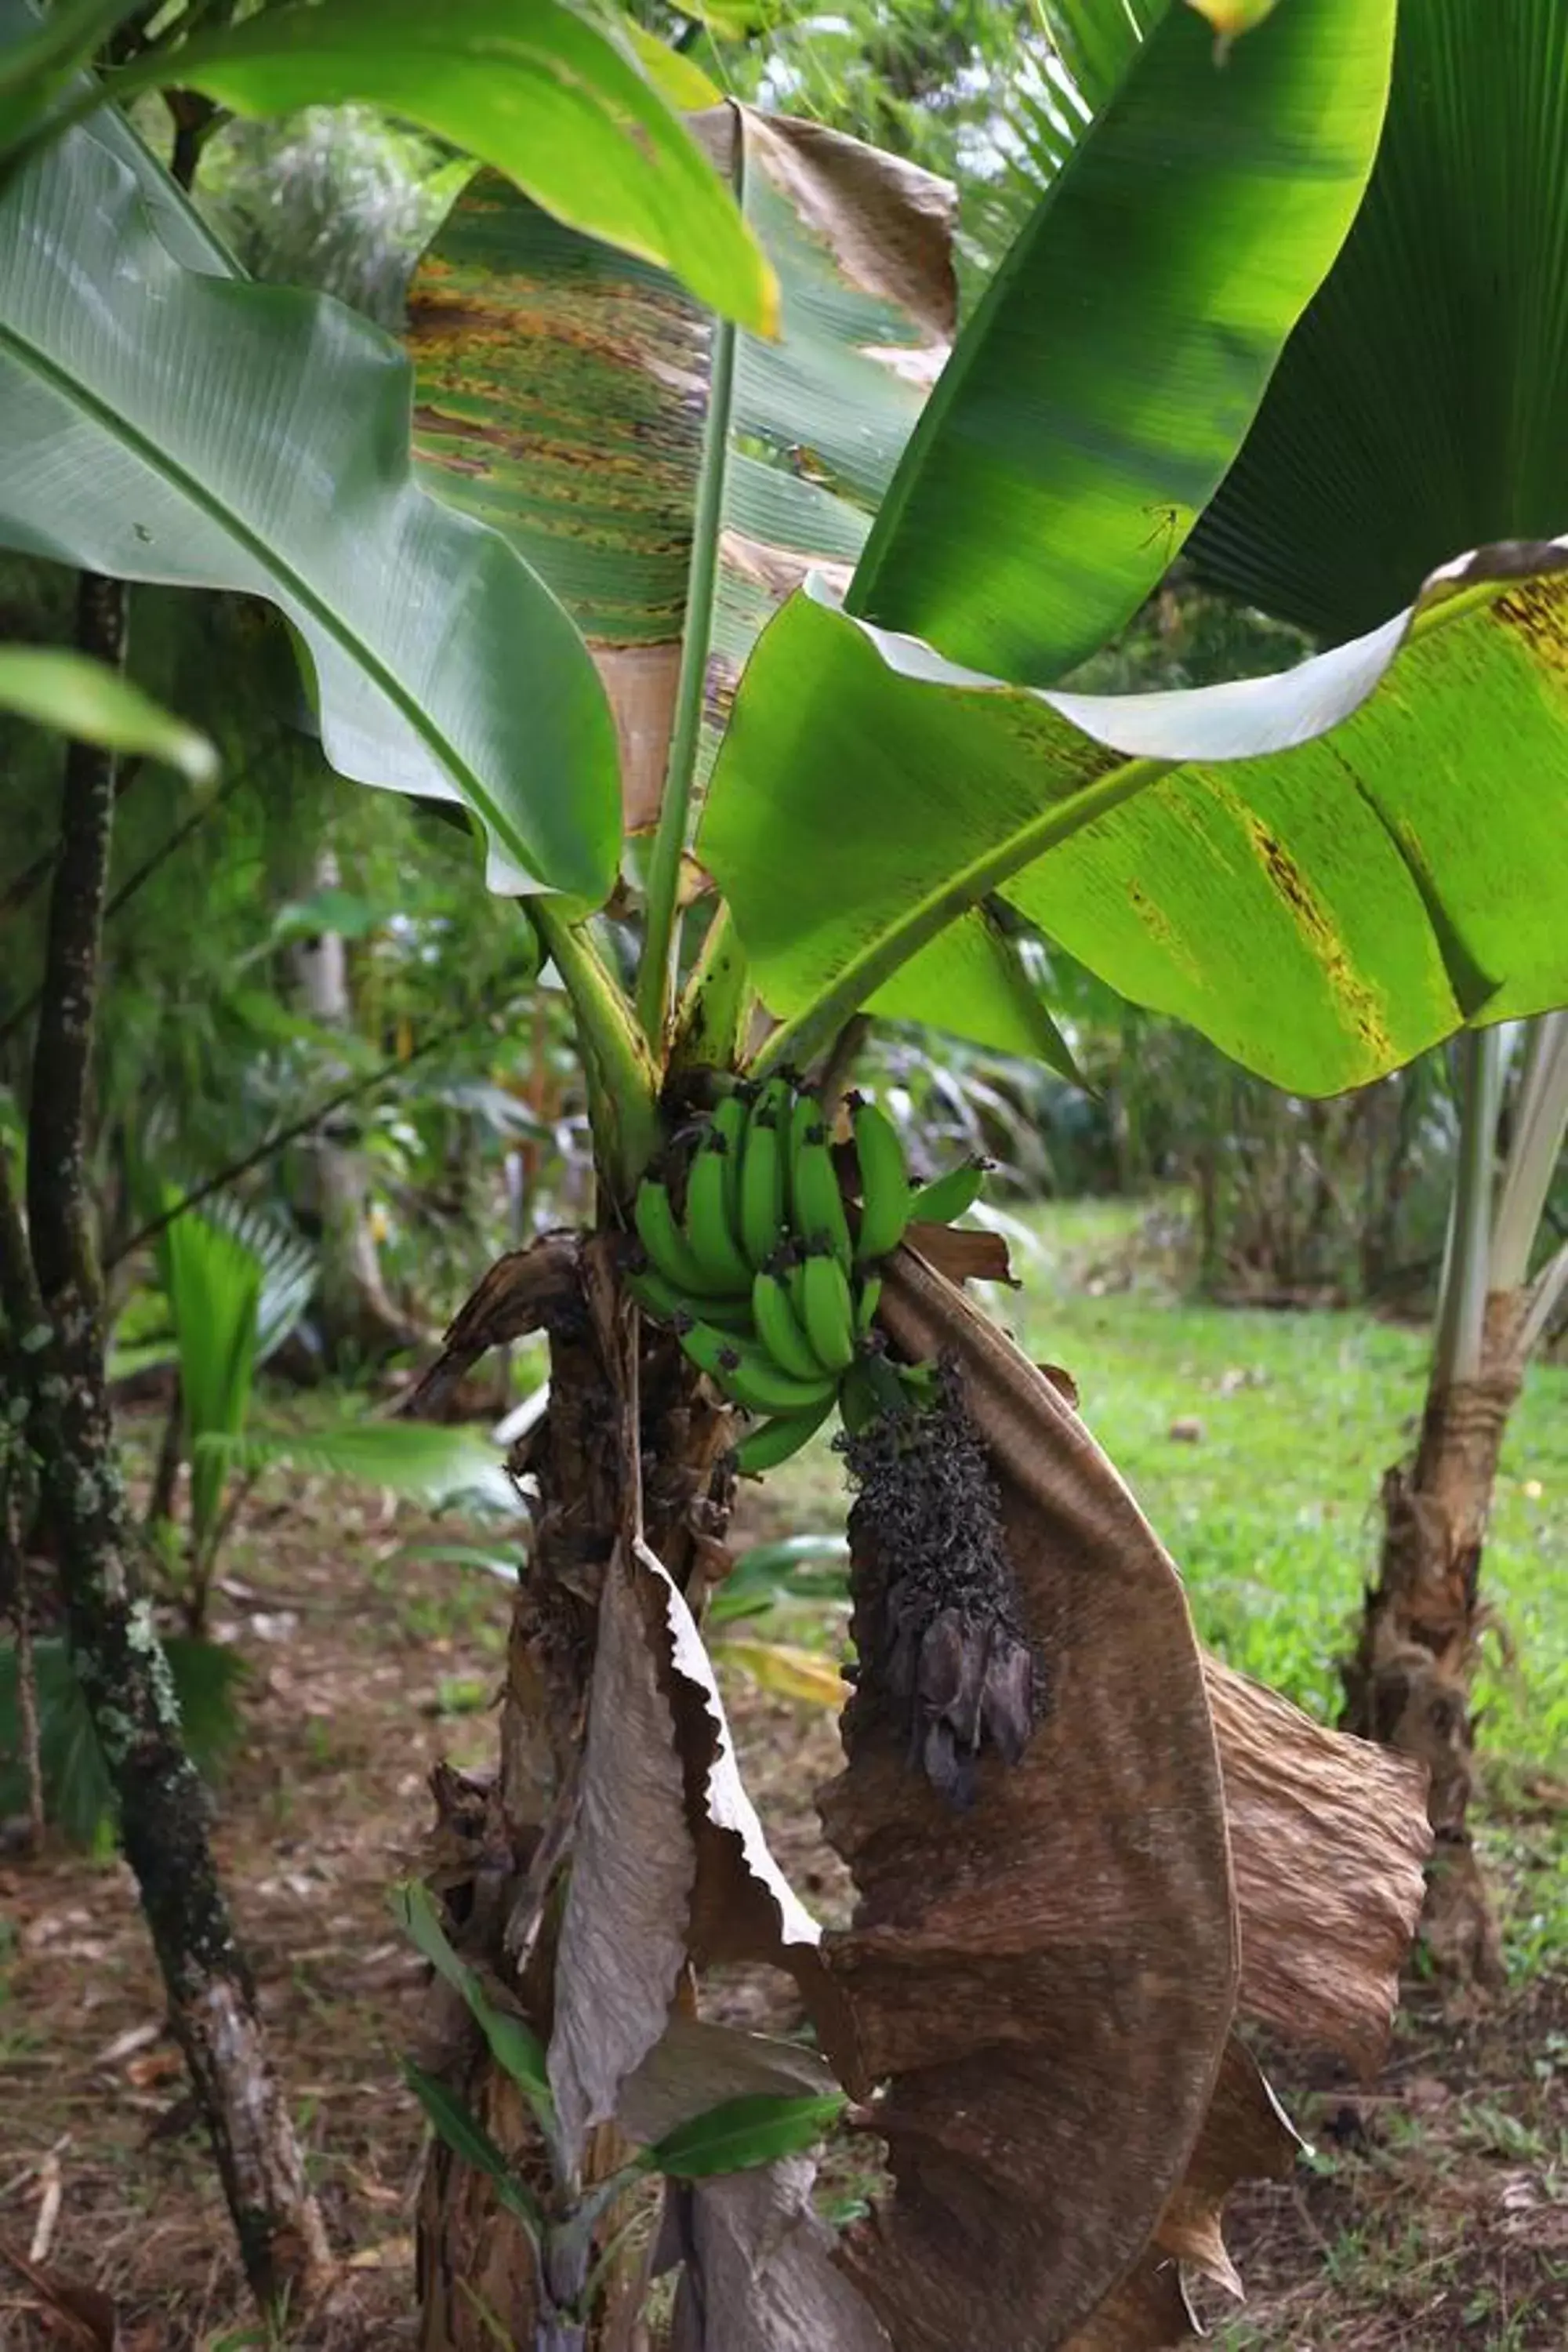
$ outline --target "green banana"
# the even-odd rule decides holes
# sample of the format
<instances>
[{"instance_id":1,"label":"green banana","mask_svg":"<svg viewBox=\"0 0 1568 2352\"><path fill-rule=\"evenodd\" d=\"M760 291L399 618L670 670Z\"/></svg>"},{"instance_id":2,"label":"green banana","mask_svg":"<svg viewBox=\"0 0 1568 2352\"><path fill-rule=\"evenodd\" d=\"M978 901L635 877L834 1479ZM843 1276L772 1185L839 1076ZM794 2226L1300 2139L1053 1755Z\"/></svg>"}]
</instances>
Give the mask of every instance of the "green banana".
<instances>
[{"instance_id":1,"label":"green banana","mask_svg":"<svg viewBox=\"0 0 1568 2352\"><path fill-rule=\"evenodd\" d=\"M799 1205L793 1188L795 1165L802 1139L808 1129L822 1120L822 1108L816 1097L798 1087L792 1094L786 1117L781 1124L780 1131L785 1157L786 1223L793 1231L799 1231Z\"/></svg>"},{"instance_id":2,"label":"green banana","mask_svg":"<svg viewBox=\"0 0 1568 2352\"><path fill-rule=\"evenodd\" d=\"M855 1357L854 1302L843 1265L826 1243L807 1246L801 1283L804 1328L812 1349L826 1368L835 1373L843 1371Z\"/></svg>"},{"instance_id":3,"label":"green banana","mask_svg":"<svg viewBox=\"0 0 1568 2352\"><path fill-rule=\"evenodd\" d=\"M853 1251L845 1207L833 1162L827 1126L820 1118L805 1125L792 1121L791 1202L793 1229L804 1243L820 1238L826 1242L847 1273L853 1262Z\"/></svg>"},{"instance_id":4,"label":"green banana","mask_svg":"<svg viewBox=\"0 0 1568 2352\"><path fill-rule=\"evenodd\" d=\"M764 1267L778 1247L784 1231L785 1194L785 1151L781 1128L789 1117L790 1098L786 1083L775 1079L763 1087L752 1107L746 1129L740 1179L739 1230L743 1252L754 1269Z\"/></svg>"},{"instance_id":5,"label":"green banana","mask_svg":"<svg viewBox=\"0 0 1568 2352\"><path fill-rule=\"evenodd\" d=\"M870 1331L873 1326L883 1286L880 1275L869 1275L861 1281L855 1305L854 1326L857 1337L863 1338Z\"/></svg>"},{"instance_id":6,"label":"green banana","mask_svg":"<svg viewBox=\"0 0 1568 2352\"><path fill-rule=\"evenodd\" d=\"M757 1475L775 1467L792 1456L817 1432L831 1412L835 1399L831 1395L821 1402L801 1411L763 1420L739 1443L734 1450L735 1466L743 1475Z\"/></svg>"},{"instance_id":7,"label":"green banana","mask_svg":"<svg viewBox=\"0 0 1568 2352\"><path fill-rule=\"evenodd\" d=\"M639 1185L634 1206L634 1223L652 1269L677 1291L703 1297L713 1292L717 1286L689 1244L677 1221L667 1185L660 1180L647 1179Z\"/></svg>"},{"instance_id":8,"label":"green banana","mask_svg":"<svg viewBox=\"0 0 1568 2352\"><path fill-rule=\"evenodd\" d=\"M910 1199L908 1213L910 1220L940 1224L950 1223L971 1209L983 1189L984 1176L991 1163L977 1155L916 1191Z\"/></svg>"},{"instance_id":9,"label":"green banana","mask_svg":"<svg viewBox=\"0 0 1568 2352\"><path fill-rule=\"evenodd\" d=\"M856 1092L849 1098L862 1204L855 1253L857 1264L881 1258L898 1246L910 1215L910 1189L901 1140L892 1122L878 1105Z\"/></svg>"},{"instance_id":10,"label":"green banana","mask_svg":"<svg viewBox=\"0 0 1568 2352\"><path fill-rule=\"evenodd\" d=\"M835 1369L815 1352L795 1312L786 1283L780 1273L765 1268L755 1276L752 1296L752 1313L758 1339L781 1369L793 1377L809 1380L819 1380Z\"/></svg>"},{"instance_id":11,"label":"green banana","mask_svg":"<svg viewBox=\"0 0 1568 2352\"><path fill-rule=\"evenodd\" d=\"M731 1162L736 1156L723 1133L715 1126L699 1149L688 1172L684 1230L686 1240L704 1276L702 1288L728 1296L744 1296L750 1293L752 1273L736 1241L731 1223L729 1199Z\"/></svg>"},{"instance_id":12,"label":"green banana","mask_svg":"<svg viewBox=\"0 0 1568 2352\"><path fill-rule=\"evenodd\" d=\"M683 1292L651 1266L628 1274L626 1287L637 1302L656 1322L673 1326L684 1320L708 1320L724 1331L747 1337L754 1336L750 1305Z\"/></svg>"},{"instance_id":13,"label":"green banana","mask_svg":"<svg viewBox=\"0 0 1568 2352\"><path fill-rule=\"evenodd\" d=\"M831 1401L838 1387L836 1376L824 1374L812 1382L787 1375L761 1346L727 1334L707 1322L697 1322L679 1334L680 1344L689 1360L710 1375L727 1396L751 1412L766 1414L795 1413Z\"/></svg>"},{"instance_id":14,"label":"green banana","mask_svg":"<svg viewBox=\"0 0 1568 2352\"><path fill-rule=\"evenodd\" d=\"M738 1235L740 1228L740 1199L744 1141L756 1089L747 1081L740 1081L721 1097L712 1111L710 1123L710 1139L721 1136L728 1157L725 1165L725 1194L729 1225L732 1235Z\"/></svg>"}]
</instances>

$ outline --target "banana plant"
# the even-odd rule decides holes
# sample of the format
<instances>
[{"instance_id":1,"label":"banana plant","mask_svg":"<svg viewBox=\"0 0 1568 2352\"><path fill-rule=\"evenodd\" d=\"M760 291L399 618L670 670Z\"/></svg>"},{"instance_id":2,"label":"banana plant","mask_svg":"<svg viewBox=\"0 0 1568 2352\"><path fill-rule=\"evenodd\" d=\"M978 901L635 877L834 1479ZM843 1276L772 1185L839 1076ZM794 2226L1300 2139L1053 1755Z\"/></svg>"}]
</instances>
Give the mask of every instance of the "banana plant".
<instances>
[{"instance_id":1,"label":"banana plant","mask_svg":"<svg viewBox=\"0 0 1568 2352\"><path fill-rule=\"evenodd\" d=\"M1471 1032L1459 1042L1459 1108L1449 1223L1419 1436L1413 1460L1390 1466L1382 1482L1383 1534L1377 1579L1367 1590L1357 1646L1343 1664L1346 1727L1417 1755L1430 1771L1428 1806L1441 1856L1430 1885L1423 1927L1435 1965L1450 1985L1496 1990L1505 1979L1500 1935L1468 1819L1477 1775L1469 1684L1493 1613L1481 1576L1484 1545L1502 1444L1531 1358L1568 1293L1568 1243L1542 1253L1537 1237L1568 1130L1568 1014L1558 1012L1510 1029Z\"/></svg>"},{"instance_id":2,"label":"banana plant","mask_svg":"<svg viewBox=\"0 0 1568 2352\"><path fill-rule=\"evenodd\" d=\"M1502 53L1489 49L1497 19L1473 0L1402 9L1388 115L1367 195L1336 266L1289 340L1237 461L1186 544L1199 579L1334 643L1373 630L1406 581L1440 564L1458 540L1496 546L1500 569L1518 571L1495 609L1505 626L1470 640L1484 667L1467 677L1468 624L1445 644L1429 688L1441 708L1428 811L1403 810L1395 824L1418 887L1439 870L1445 830L1469 810L1476 845L1486 839L1481 812L1500 774L1536 790L1546 830L1560 835L1565 812L1563 700L1552 649L1563 598L1551 572L1532 578L1530 548L1562 533L1568 486L1556 425L1568 380L1560 343L1540 341L1541 321L1563 315L1568 286L1541 238L1560 204L1556 171L1568 127L1561 15L1544 0L1528 0L1510 16ZM1489 1612L1480 1575L1486 1522L1508 1418L1532 1354L1568 1286L1568 1249L1540 1255L1537 1234L1568 1120L1568 1035L1549 995L1512 995L1497 940L1457 925L1445 948L1454 988L1489 1024L1509 1013L1534 1014L1518 1033L1491 1024L1461 1039L1452 1209L1419 1441L1413 1459L1384 1475L1381 1559L1354 1654L1344 1664L1347 1727L1415 1752L1431 1770L1431 1817L1442 1844L1425 1922L1435 1960L1458 1983L1500 1978L1500 1945L1466 1819L1475 1775L1468 1685ZM1136 55L1141 27L1127 17L1086 68L1103 79ZM1528 874L1476 871L1478 896L1500 888L1499 915L1531 896ZM1499 1148L1506 1092L1509 1140Z\"/></svg>"},{"instance_id":3,"label":"banana plant","mask_svg":"<svg viewBox=\"0 0 1568 2352\"><path fill-rule=\"evenodd\" d=\"M606 1226L622 1220L692 1077L823 1063L862 1013L926 1019L1007 1051L1062 1055L1018 942L1041 930L1128 996L1190 1020L1237 1058L1301 1092L1356 1084L1467 1025L1535 1013L1568 998L1568 933L1552 881L1562 807L1539 782L1562 731L1553 693L1568 502L1499 548L1456 499L1435 546L1401 550L1361 631L1285 675L1143 698L1075 693L1071 671L1121 627L1231 484L1276 395L1278 367L1361 212L1400 72L1422 89L1422 45L1479 27L1465 0L1291 0L1255 25L1148 0L1082 6L1107 64L1100 104L954 340L947 195L926 177L823 131L719 106L697 127L779 280L780 315L710 317L646 259L606 252L487 174L471 183L415 291L421 488L408 470L409 370L387 343L332 304L246 286L118 119L86 117L22 158L0 200L0 540L138 580L245 589L280 604L310 654L326 753L348 775L460 804L486 835L492 883L519 895L574 1010L592 1099ZM701 1643L679 1598L712 1531L691 1512L727 1427L670 1357L652 1359L626 1455L627 1371L555 1328L551 1410L531 1450L542 1536L513 1631L503 1803L510 1832L548 1858L569 1832L595 1619L584 1564L613 1559L574 1868L563 1926L550 2077L586 2130L658 2038L686 1931L646 1907L606 1956L590 1900L653 1899L666 1859L649 1838L625 1868L630 1815L605 1784L647 1697L625 1618L634 1591L700 1688ZM1095 2226L1028 2324L1063 2342L1147 2248L1214 2084L1215 2050L1166 2098L1172 2167L1127 2180L1115 2135L1073 2189ZM438 2168L425 2275L468 2294L426 2315L426 2341L477 2344L490 2314L526 2340L544 2315L533 2259L497 2221L493 2179ZM1529 93L1553 86L1547 12L1518 8L1468 82ZM504 1263L453 1326L452 1347L524 1328ZM868 2344L876 2323L814 2275L807 2343ZM545 1896L523 1886L487 1958L505 1979L537 1945ZM721 1774L720 1729L703 1830L757 1845ZM1436 177L1446 202L1475 176L1458 121ZM650 1751L626 1783L648 1804L668 1782ZM632 974L603 908L641 919ZM580 1278L604 1315L605 1252L588 1244ZM527 1279L550 1284L565 1245L545 1239ZM786 1949L810 1940L775 1887ZM1560 201L1542 155L1532 201Z\"/></svg>"}]
</instances>

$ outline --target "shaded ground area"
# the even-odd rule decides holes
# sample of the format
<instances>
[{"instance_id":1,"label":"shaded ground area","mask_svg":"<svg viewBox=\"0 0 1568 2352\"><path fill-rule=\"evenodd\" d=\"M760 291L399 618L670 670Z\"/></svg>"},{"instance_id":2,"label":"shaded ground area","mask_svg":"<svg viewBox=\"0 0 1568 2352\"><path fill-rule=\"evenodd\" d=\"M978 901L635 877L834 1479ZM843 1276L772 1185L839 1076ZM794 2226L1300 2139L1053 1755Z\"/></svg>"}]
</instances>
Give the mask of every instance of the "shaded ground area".
<instances>
[{"instance_id":1,"label":"shaded ground area","mask_svg":"<svg viewBox=\"0 0 1568 2352\"><path fill-rule=\"evenodd\" d=\"M219 1614L249 1665L245 1738L221 1790L216 1842L334 2238L351 2263L340 2308L284 2343L368 2347L402 2341L413 2292L410 2222L422 2130L396 2071L417 2008L419 1968L390 1927L384 1892L416 1862L431 1762L487 1760L508 1594L484 1572L409 1554L426 1528L375 1501L278 1476L256 1493L229 1558ZM1289 2184L1247 2193L1232 2237L1252 2298L1244 2315L1210 2315L1227 2352L1450 2347L1538 2352L1568 2344L1568 1937L1563 1930L1563 1729L1553 1708L1568 1664L1563 1631L1565 1378L1560 1371L1532 1398L1506 1465L1499 1568L1528 1621L1506 1709L1489 1851L1507 1880L1514 1990L1490 2016L1446 2024L1415 1990L1390 2067L1372 2087L1274 2058L1275 2082L1317 2152ZM126 1873L117 1864L55 1853L37 1864L0 1861L0 2246L114 2295L130 2352L233 2352L262 2341L246 2307L204 2145L187 2108ZM1255 1667L1247 1642L1283 1643L1293 1561L1307 1560L1297 1605L1329 1624L1314 1565L1341 1553L1334 1595L1352 1600L1364 1544L1358 1504L1418 1398L1419 1342L1352 1318L1205 1317L1148 1298L1054 1295L1047 1277L1028 1327L1045 1351L1092 1372L1084 1401L1184 1559L1204 1632ZM782 1862L819 1912L842 1905L843 1875L820 1845L809 1792L837 1763L830 1714L763 1693L732 1671L728 1678L747 1774ZM749 1508L752 1535L829 1522L837 1466L820 1453ZM47 2329L38 2293L0 2259L0 2345L8 2352L88 2339ZM836 1622L819 1610L766 1632L832 1652ZM844 2153L827 2167L827 2202L843 2214L868 2187ZM1169 1436L1176 1407L1205 1423L1200 1440ZM736 1988L735 2008L757 2016L754 1992Z\"/></svg>"}]
</instances>

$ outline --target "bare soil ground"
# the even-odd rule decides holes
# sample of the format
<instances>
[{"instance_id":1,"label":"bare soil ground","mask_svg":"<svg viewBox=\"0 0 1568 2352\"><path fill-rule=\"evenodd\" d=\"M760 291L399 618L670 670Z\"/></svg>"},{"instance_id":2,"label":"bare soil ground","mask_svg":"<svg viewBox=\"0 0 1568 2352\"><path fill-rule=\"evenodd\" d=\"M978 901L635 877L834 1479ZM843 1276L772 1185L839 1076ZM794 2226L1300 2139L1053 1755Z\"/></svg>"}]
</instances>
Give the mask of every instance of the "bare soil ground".
<instances>
[{"instance_id":1,"label":"bare soil ground","mask_svg":"<svg viewBox=\"0 0 1568 2352\"><path fill-rule=\"evenodd\" d=\"M111 2297L125 2352L237 2352L240 2346L382 2347L407 2341L414 2289L411 2220L423 2132L397 2070L417 2011L420 1969L387 1918L387 1885L415 1865L427 1813L425 1778L437 1757L486 1761L508 1593L484 1573L406 1555L417 1524L317 1484L254 1496L230 1556L217 1616L248 1664L245 1736L217 1799L216 1846L347 2282L331 2316L265 2337L247 2307L221 2200L162 2017L156 1979L124 1866L63 1853L0 1863L0 2346L7 2352L93 2341L62 2317L47 2283L76 2281ZM1231 2234L1252 2298L1243 2314L1213 2313L1221 2347L1421 2352L1460 2344L1506 2352L1568 2347L1568 1955L1483 2018L1446 2023L1415 1990L1385 2075L1368 2087L1276 2057L1275 2081L1318 2152L1289 2184L1247 2193ZM743 1762L780 1859L807 1898L831 1916L844 1904L843 1874L820 1844L810 1791L837 1767L837 1738L828 1716L736 1685L731 1694ZM844 2210L867 2185L832 2164L832 2202Z\"/></svg>"}]
</instances>

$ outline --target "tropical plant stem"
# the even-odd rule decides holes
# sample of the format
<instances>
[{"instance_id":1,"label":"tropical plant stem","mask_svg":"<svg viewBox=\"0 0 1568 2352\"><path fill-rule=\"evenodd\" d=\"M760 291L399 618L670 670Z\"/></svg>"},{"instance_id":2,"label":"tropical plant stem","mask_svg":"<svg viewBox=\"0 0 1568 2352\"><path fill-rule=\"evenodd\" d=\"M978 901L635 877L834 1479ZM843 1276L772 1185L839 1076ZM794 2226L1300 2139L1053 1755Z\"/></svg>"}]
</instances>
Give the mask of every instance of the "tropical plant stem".
<instances>
[{"instance_id":1,"label":"tropical plant stem","mask_svg":"<svg viewBox=\"0 0 1568 2352\"><path fill-rule=\"evenodd\" d=\"M700 1066L729 1069L738 1062L744 1041L748 1011L753 1001L746 957L728 905L718 907L686 985L677 1016L670 1056L672 1069Z\"/></svg>"},{"instance_id":2,"label":"tropical plant stem","mask_svg":"<svg viewBox=\"0 0 1568 2352\"><path fill-rule=\"evenodd\" d=\"M530 900L528 913L572 1003L584 1057L591 1118L600 1167L617 1196L625 1198L652 1157L659 1137L658 1103L662 1075L627 999L583 924L568 920L549 898Z\"/></svg>"},{"instance_id":3,"label":"tropical plant stem","mask_svg":"<svg viewBox=\"0 0 1568 2352\"><path fill-rule=\"evenodd\" d=\"M1522 1286L1568 1125L1568 1012L1534 1017L1527 1025L1528 1042L1516 1108L1514 1129L1504 1169L1491 1238L1491 1288L1509 1291Z\"/></svg>"},{"instance_id":4,"label":"tropical plant stem","mask_svg":"<svg viewBox=\"0 0 1568 2352\"><path fill-rule=\"evenodd\" d=\"M713 321L709 401L694 514L692 549L675 712L662 798L647 877L646 925L637 989L637 1014L654 1053L661 1053L672 985L678 909L703 710L728 451L736 337L729 320ZM736 181L740 194L742 142L738 140Z\"/></svg>"},{"instance_id":5,"label":"tropical plant stem","mask_svg":"<svg viewBox=\"0 0 1568 2352\"><path fill-rule=\"evenodd\" d=\"M1460 1132L1450 1235L1439 1299L1432 1381L1436 1390L1477 1380L1480 1374L1487 1297L1490 1288L1491 1198L1497 1108L1500 1077L1501 1032L1494 1030L1463 1032L1457 1047L1460 1067Z\"/></svg>"}]
</instances>

